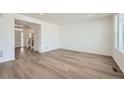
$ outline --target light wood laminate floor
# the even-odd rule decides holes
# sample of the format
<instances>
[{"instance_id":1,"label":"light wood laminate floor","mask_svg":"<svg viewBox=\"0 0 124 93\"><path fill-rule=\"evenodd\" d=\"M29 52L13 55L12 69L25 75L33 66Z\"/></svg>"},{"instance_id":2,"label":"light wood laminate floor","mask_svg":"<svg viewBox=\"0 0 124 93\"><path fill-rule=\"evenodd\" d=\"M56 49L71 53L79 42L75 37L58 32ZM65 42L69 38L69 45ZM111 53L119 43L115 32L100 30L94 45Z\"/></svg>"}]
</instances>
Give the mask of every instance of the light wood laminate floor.
<instances>
[{"instance_id":1,"label":"light wood laminate floor","mask_svg":"<svg viewBox=\"0 0 124 93\"><path fill-rule=\"evenodd\" d=\"M17 48L16 51L16 60L14 61L4 63L0 63L0 78L5 79L103 79L101 78L108 79L116 79L124 78L124 76L112 58L113 57L110 57L98 55L86 53L77 52L68 50L60 49L45 53L41 54L36 52L33 52L27 49L23 49Z\"/></svg>"}]
</instances>

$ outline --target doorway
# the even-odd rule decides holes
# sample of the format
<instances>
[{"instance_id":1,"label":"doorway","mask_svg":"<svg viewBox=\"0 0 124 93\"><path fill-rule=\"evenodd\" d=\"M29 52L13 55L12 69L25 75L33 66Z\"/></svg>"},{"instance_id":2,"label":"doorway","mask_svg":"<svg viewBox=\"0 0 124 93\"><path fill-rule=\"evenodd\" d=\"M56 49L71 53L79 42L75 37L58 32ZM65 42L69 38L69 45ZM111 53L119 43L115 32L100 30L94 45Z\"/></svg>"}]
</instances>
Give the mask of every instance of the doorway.
<instances>
[{"instance_id":1,"label":"doorway","mask_svg":"<svg viewBox=\"0 0 124 93\"><path fill-rule=\"evenodd\" d=\"M15 48L16 54L17 56L17 52L25 52L26 50L31 51L35 51L39 52L40 50L40 38L41 30L40 32L41 28L41 25L39 24L37 24L29 22L23 20L15 19Z\"/></svg>"}]
</instances>

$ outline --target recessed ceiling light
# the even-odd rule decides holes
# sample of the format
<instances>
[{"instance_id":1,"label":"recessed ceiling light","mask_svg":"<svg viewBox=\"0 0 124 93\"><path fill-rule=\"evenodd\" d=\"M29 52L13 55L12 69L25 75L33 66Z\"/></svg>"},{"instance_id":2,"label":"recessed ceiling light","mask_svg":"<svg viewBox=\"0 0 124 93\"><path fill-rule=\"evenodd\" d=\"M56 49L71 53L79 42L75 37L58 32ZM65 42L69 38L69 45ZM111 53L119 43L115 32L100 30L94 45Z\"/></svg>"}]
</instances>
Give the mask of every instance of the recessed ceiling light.
<instances>
[{"instance_id":1,"label":"recessed ceiling light","mask_svg":"<svg viewBox=\"0 0 124 93\"><path fill-rule=\"evenodd\" d=\"M94 15L90 14L89 16L92 17Z\"/></svg>"}]
</instances>

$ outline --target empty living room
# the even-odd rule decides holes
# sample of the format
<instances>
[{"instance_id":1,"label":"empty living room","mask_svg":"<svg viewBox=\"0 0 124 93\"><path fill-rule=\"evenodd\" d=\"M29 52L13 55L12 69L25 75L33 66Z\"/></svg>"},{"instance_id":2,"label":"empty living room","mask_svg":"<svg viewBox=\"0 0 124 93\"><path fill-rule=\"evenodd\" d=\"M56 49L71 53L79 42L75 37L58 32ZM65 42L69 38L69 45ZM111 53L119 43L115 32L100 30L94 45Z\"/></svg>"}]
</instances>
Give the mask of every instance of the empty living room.
<instances>
[{"instance_id":1,"label":"empty living room","mask_svg":"<svg viewBox=\"0 0 124 93\"><path fill-rule=\"evenodd\" d=\"M124 0L1 0L0 5L0 92L3 93L123 93L124 89Z\"/></svg>"},{"instance_id":2,"label":"empty living room","mask_svg":"<svg viewBox=\"0 0 124 93\"><path fill-rule=\"evenodd\" d=\"M3 79L123 79L124 77L124 14L120 13L1 13L0 16L0 78Z\"/></svg>"}]
</instances>

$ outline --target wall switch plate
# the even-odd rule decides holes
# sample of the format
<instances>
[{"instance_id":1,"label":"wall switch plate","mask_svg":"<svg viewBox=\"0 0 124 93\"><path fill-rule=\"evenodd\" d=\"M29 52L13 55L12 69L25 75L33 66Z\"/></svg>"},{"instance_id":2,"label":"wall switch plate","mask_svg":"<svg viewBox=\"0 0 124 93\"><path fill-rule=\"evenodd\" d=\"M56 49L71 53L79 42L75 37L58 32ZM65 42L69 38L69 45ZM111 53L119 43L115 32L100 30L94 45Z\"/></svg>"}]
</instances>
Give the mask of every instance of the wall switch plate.
<instances>
[{"instance_id":1,"label":"wall switch plate","mask_svg":"<svg viewBox=\"0 0 124 93\"><path fill-rule=\"evenodd\" d=\"M3 51L0 51L0 57L3 57Z\"/></svg>"}]
</instances>

